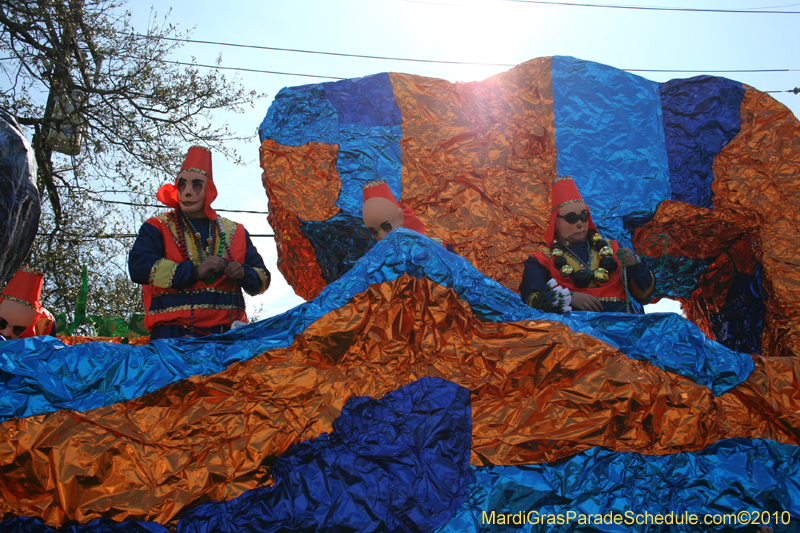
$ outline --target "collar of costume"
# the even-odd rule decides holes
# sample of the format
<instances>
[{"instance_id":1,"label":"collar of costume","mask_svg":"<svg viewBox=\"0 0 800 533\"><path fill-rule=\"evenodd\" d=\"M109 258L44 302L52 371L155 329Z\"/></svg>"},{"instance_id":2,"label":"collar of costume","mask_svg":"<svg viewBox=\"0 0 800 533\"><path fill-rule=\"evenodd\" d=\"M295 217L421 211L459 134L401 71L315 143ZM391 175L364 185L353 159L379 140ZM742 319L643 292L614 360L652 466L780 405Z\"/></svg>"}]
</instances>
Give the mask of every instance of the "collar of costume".
<instances>
[{"instance_id":1,"label":"collar of costume","mask_svg":"<svg viewBox=\"0 0 800 533\"><path fill-rule=\"evenodd\" d=\"M552 210L548 226L545 235L545 241L548 246L551 246L555 239L558 214L560 208L571 203L583 202L583 199L572 177L566 176L557 178L553 183L551 190L551 198ZM587 204L586 209L589 215L587 223L589 229L598 231L592 219L591 210Z\"/></svg>"},{"instance_id":2,"label":"collar of costume","mask_svg":"<svg viewBox=\"0 0 800 533\"><path fill-rule=\"evenodd\" d=\"M425 235L425 228L423 224L416 215L412 207L406 206L401 206L391 191L385 180L377 180L366 184L363 188L363 199L365 203L369 199L378 197L387 199L402 209L404 216L404 227Z\"/></svg>"},{"instance_id":3,"label":"collar of costume","mask_svg":"<svg viewBox=\"0 0 800 533\"><path fill-rule=\"evenodd\" d=\"M213 181L212 162L211 152L205 148L198 146L191 146L188 151L182 166L173 184L166 184L159 188L157 195L158 200L163 204L173 209L180 209L180 205L178 199L178 190L177 183L181 173L187 171L193 171L202 174L207 177L204 212L207 218L211 220L216 220L217 215L211 205L217 196L217 190Z\"/></svg>"}]
</instances>

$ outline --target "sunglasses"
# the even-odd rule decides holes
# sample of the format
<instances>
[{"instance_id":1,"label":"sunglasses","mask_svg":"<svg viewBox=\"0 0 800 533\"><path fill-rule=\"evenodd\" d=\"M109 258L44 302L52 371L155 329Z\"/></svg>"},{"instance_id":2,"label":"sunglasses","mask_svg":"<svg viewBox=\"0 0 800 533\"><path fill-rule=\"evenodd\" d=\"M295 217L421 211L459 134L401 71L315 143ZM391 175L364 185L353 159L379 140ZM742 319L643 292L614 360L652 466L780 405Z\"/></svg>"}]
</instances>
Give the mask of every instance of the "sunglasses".
<instances>
[{"instance_id":1,"label":"sunglasses","mask_svg":"<svg viewBox=\"0 0 800 533\"><path fill-rule=\"evenodd\" d=\"M15 337L19 337L23 333L24 333L27 328L23 326L14 326L12 330L12 335ZM0 316L0 330L6 329L9 325L7 321Z\"/></svg>"},{"instance_id":2,"label":"sunglasses","mask_svg":"<svg viewBox=\"0 0 800 533\"><path fill-rule=\"evenodd\" d=\"M588 210L583 210L580 214L572 212L565 215L558 215L559 218L563 218L567 223L572 224L576 224L579 220L584 223L588 221L589 215Z\"/></svg>"}]
</instances>

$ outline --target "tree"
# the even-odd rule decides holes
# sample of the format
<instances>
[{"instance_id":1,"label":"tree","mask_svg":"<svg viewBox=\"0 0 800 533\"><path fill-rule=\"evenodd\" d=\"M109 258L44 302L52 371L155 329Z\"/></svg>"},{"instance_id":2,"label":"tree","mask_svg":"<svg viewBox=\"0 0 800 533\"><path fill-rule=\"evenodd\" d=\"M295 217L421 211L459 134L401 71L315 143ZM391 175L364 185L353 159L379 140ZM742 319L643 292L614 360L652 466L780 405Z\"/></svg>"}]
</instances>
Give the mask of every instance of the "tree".
<instances>
[{"instance_id":1,"label":"tree","mask_svg":"<svg viewBox=\"0 0 800 533\"><path fill-rule=\"evenodd\" d=\"M185 35L165 19L160 24L153 13L145 31L137 34L123 5L107 0L0 0L0 68L5 77L0 88L0 104L32 131L32 145L38 167L37 181L43 200L43 220L32 256L33 264L46 269L51 306L69 303L80 284L80 265L88 262L91 284L114 288L120 271L103 271L111 256L120 263L119 251L131 241L105 241L107 234L129 233L134 215L115 204L102 203L108 196L135 204L152 197L156 185L172 178L188 145L197 144L217 149L236 162L239 155L226 147L226 142L240 138L226 128L212 125L214 111L240 111L259 96L214 70L202 75L196 67L181 65L170 59ZM119 295L124 303L129 294Z\"/></svg>"}]
</instances>

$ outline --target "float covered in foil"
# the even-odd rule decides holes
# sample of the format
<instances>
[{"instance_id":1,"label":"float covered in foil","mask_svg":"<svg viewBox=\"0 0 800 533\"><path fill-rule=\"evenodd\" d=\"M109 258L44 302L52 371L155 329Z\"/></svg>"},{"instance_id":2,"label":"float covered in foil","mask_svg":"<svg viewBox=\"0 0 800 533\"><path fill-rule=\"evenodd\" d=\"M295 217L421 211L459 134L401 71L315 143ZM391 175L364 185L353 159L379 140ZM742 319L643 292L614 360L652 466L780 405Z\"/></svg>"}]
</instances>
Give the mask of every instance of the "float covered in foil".
<instances>
[{"instance_id":1,"label":"float covered in foil","mask_svg":"<svg viewBox=\"0 0 800 533\"><path fill-rule=\"evenodd\" d=\"M735 82L713 78L662 86L604 66L568 58L537 59L484 82L460 85L408 75L390 74L283 90L262 126L264 174L283 270L309 301L281 315L209 338L157 340L145 346L93 342L70 345L45 337L0 343L0 532L94 531L477 531L519 529L502 517L576 514L568 524L526 523L522 531L629 531L637 525L603 523L606 514L710 515L767 512L778 523L775 532L793 531L800 514L800 359L785 356L794 341L789 328L764 344L763 355L710 340L697 325L674 314L631 315L596 313L545 314L524 306L514 288L512 268L536 241L549 209L549 182L558 173L593 173L583 158L596 159L598 173L580 184L588 201L603 213L603 230L624 243L646 243L652 235L669 234L660 280L672 296L696 302L706 331L738 321L780 265L762 250L749 255L744 231L712 238L719 226L736 229L743 212L713 203L739 185L719 185L718 155L709 164L706 140L675 169L687 169L691 179L673 179L674 150L695 150L688 138L717 124L706 136L724 148L739 139L722 107L736 105ZM454 255L430 238L402 228L375 244L360 225L360 185L376 176L386 178L398 198L414 207L433 235L454 244ZM667 90L697 86L708 88L708 96L686 93L685 98L698 103L699 123L665 128ZM559 83L608 84L609 90L560 88ZM613 157L632 166L638 178L605 159L613 146ZM672 531L708 531L709 526L680 523ZM673 145L653 142L668 129L679 139ZM756 112L762 118L793 121L790 114ZM781 138L766 127L752 142ZM594 130L602 137L585 144L578 140ZM794 144L776 140L790 157ZM615 123L637 128L635 136Z\"/></svg>"},{"instance_id":2,"label":"float covered in foil","mask_svg":"<svg viewBox=\"0 0 800 533\"><path fill-rule=\"evenodd\" d=\"M2 343L2 423L0 427L0 509L3 531L50 531L77 522L84 531L114 528L248 531L327 530L482 531L482 511L517 512L529 504L544 512L606 513L630 510L698 514L756 508L798 517L800 398L800 363L795 359L737 353L705 337L695 325L675 314L631 315L582 313L551 316L524 306L516 295L428 237L401 228L391 233L315 299L284 314L206 339L157 340L145 347L97 342L68 346L48 337Z\"/></svg>"},{"instance_id":3,"label":"float covered in foil","mask_svg":"<svg viewBox=\"0 0 800 533\"><path fill-rule=\"evenodd\" d=\"M542 246L550 206L549 187L556 176L573 176L601 232L649 257L657 274L657 297L680 299L687 314L708 336L738 351L788 356L800 354L800 292L795 265L800 264L797 218L782 215L800 202L800 124L790 111L767 94L728 79L706 76L656 83L609 66L567 57L538 58L480 82L461 83L396 73L283 89L277 96L260 128L263 183L270 201L271 223L277 234L280 270L299 295L309 300L350 268L375 243L361 223L362 186L371 181L384 178L400 202L413 208L431 236L447 242L485 274L517 291L525 258Z\"/></svg>"}]
</instances>

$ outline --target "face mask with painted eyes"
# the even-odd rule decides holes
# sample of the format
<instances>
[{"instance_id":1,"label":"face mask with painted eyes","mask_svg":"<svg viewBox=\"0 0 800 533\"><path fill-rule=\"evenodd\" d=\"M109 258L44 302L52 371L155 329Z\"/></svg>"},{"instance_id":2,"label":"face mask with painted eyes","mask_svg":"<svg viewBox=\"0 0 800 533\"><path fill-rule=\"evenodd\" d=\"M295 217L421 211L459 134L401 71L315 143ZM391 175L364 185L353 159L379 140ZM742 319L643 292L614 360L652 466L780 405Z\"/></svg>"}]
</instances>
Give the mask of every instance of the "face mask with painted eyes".
<instances>
[{"instance_id":1,"label":"face mask with painted eyes","mask_svg":"<svg viewBox=\"0 0 800 533\"><path fill-rule=\"evenodd\" d=\"M184 171L179 174L177 182L178 198L181 209L185 214L191 218L201 218L205 217L205 209L206 187L207 177L197 172L191 171Z\"/></svg>"},{"instance_id":2,"label":"face mask with painted eyes","mask_svg":"<svg viewBox=\"0 0 800 533\"><path fill-rule=\"evenodd\" d=\"M365 200L362 213L364 224L373 236L380 241L393 229L403 227L405 218L402 209L388 199L380 197L376 197Z\"/></svg>"},{"instance_id":3,"label":"face mask with painted eyes","mask_svg":"<svg viewBox=\"0 0 800 533\"><path fill-rule=\"evenodd\" d=\"M36 317L36 311L22 304L7 299L0 301L0 334L7 339L12 339L19 338L28 328L32 324Z\"/></svg>"}]
</instances>

